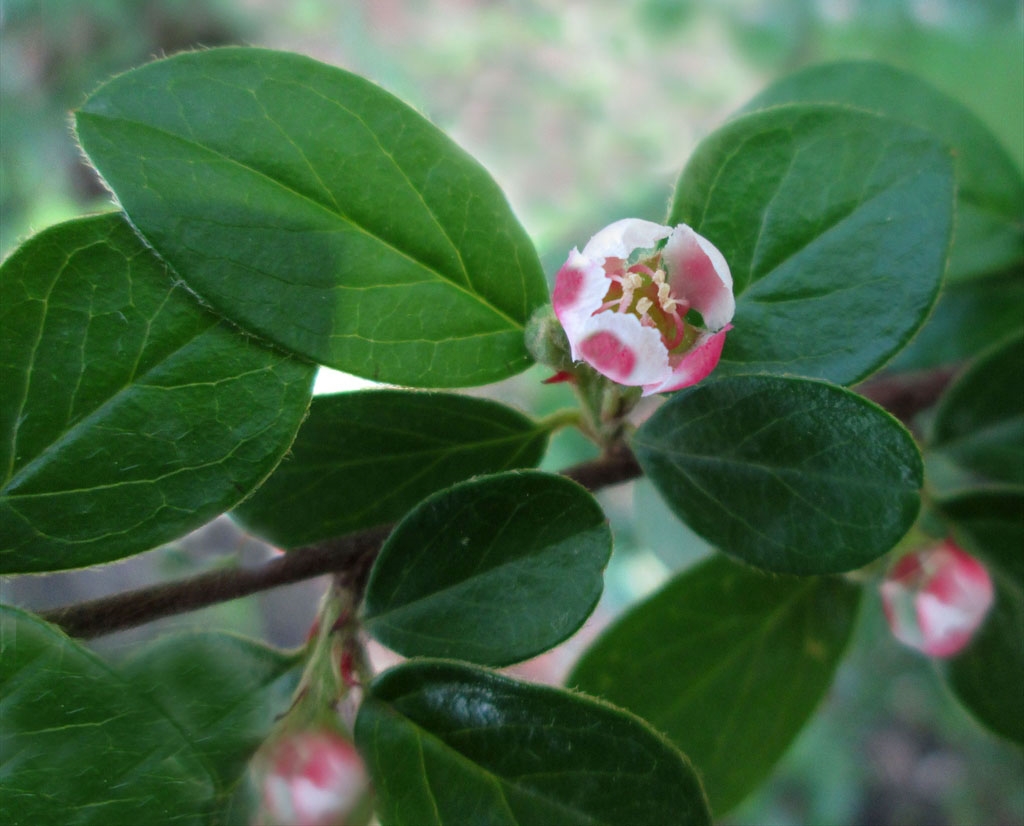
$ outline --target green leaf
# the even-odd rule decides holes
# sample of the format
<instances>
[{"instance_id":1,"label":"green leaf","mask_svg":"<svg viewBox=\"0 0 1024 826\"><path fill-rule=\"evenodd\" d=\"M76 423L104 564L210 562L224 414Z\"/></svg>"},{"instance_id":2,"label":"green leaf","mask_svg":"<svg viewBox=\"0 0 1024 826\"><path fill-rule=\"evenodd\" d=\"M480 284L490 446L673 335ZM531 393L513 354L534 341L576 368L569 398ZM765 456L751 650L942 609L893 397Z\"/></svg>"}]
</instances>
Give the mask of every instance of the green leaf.
<instances>
[{"instance_id":1,"label":"green leaf","mask_svg":"<svg viewBox=\"0 0 1024 826\"><path fill-rule=\"evenodd\" d=\"M679 179L668 223L687 223L717 246L729 262L738 306L718 372L766 372L798 374L850 385L878 369L904 345L924 321L935 300L945 266L953 214L953 170L948 152L931 134L897 121L839 106L795 104L743 115L710 136L699 146Z\"/></svg>"},{"instance_id":2,"label":"green leaf","mask_svg":"<svg viewBox=\"0 0 1024 826\"><path fill-rule=\"evenodd\" d=\"M384 826L439 824L608 824L708 824L710 820L698 779L682 754L639 719L603 703L549 687L518 682L491 672L447 662L415 661L385 672L373 682L356 720L356 741L370 768Z\"/></svg>"},{"instance_id":3,"label":"green leaf","mask_svg":"<svg viewBox=\"0 0 1024 826\"><path fill-rule=\"evenodd\" d=\"M283 547L294 547L368 527L396 521L427 495L475 475L537 465L545 450L549 429L512 409L492 401L459 395L381 390L316 397L286 459L256 493L232 513L246 528Z\"/></svg>"},{"instance_id":4,"label":"green leaf","mask_svg":"<svg viewBox=\"0 0 1024 826\"><path fill-rule=\"evenodd\" d=\"M249 759L269 733L277 717L287 710L299 676L300 655L274 650L259 642L222 632L183 632L163 636L139 649L118 666L119 673L131 683L133 691L162 709L191 742L196 753L213 772L219 789L230 790L242 776Z\"/></svg>"},{"instance_id":5,"label":"green leaf","mask_svg":"<svg viewBox=\"0 0 1024 826\"><path fill-rule=\"evenodd\" d=\"M1024 487L1024 332L1020 332L979 359L949 387L938 406L932 426L926 458L929 465L939 463L944 466L945 476L953 478L955 486L961 488L1003 484Z\"/></svg>"},{"instance_id":6,"label":"green leaf","mask_svg":"<svg viewBox=\"0 0 1024 826\"><path fill-rule=\"evenodd\" d=\"M766 777L826 693L851 633L861 590L839 578L769 577L717 555L682 574L620 619L586 651L566 683L635 712L668 737L691 758L703 781L716 817L733 808Z\"/></svg>"},{"instance_id":7,"label":"green leaf","mask_svg":"<svg viewBox=\"0 0 1024 826\"><path fill-rule=\"evenodd\" d=\"M556 645L578 629L596 605L603 587L602 573L611 553L612 536L601 508L586 490L564 477L532 471L504 473L465 482L426 499L398 525L381 550L369 578L363 607L365 629L380 641L403 655L453 657L489 665L504 665L526 659Z\"/></svg>"},{"instance_id":8,"label":"green leaf","mask_svg":"<svg viewBox=\"0 0 1024 826\"><path fill-rule=\"evenodd\" d=\"M205 824L216 795L216 778L186 734L158 707L94 655L30 614L0 605L0 649L4 666L0 671L3 724L0 728L0 752L4 765L0 777L0 820L7 826L110 826L114 824Z\"/></svg>"},{"instance_id":9,"label":"green leaf","mask_svg":"<svg viewBox=\"0 0 1024 826\"><path fill-rule=\"evenodd\" d=\"M900 423L876 405L842 388L806 379L751 375L724 378L680 391L639 429L632 442L639 462L676 514L707 541L748 563L771 571L806 574L834 573L862 567L892 548L912 525L919 508L923 466L914 441Z\"/></svg>"},{"instance_id":10,"label":"green leaf","mask_svg":"<svg viewBox=\"0 0 1024 826\"><path fill-rule=\"evenodd\" d=\"M488 173L420 114L363 78L298 55L255 49L226 48L181 54L121 75L95 91L77 114L77 132L83 147L141 233L192 289L228 318L294 352L363 377L401 384L438 387L485 384L519 372L530 364L522 333L530 312L547 301L547 286L534 248Z\"/></svg>"},{"instance_id":11,"label":"green leaf","mask_svg":"<svg viewBox=\"0 0 1024 826\"><path fill-rule=\"evenodd\" d=\"M893 118L930 131L955 152L958 188L956 200L957 217L947 277L954 280L1006 270L1024 261L1024 178L998 140L970 110L917 77L885 64L862 61L844 61L805 69L768 87L743 108L748 111L789 103L843 103Z\"/></svg>"},{"instance_id":12,"label":"green leaf","mask_svg":"<svg viewBox=\"0 0 1024 826\"><path fill-rule=\"evenodd\" d=\"M1019 330L1024 313L1024 269L946 284L928 322L910 344L887 367L893 371L928 369L974 357Z\"/></svg>"},{"instance_id":13,"label":"green leaf","mask_svg":"<svg viewBox=\"0 0 1024 826\"><path fill-rule=\"evenodd\" d=\"M1004 565L1008 565L1017 558L1021 567L1017 574L1024 580L1024 554L1020 553L1024 545L1024 491L1017 489L981 489L963 493L940 503L941 512L951 524L954 535L964 549L997 559Z\"/></svg>"},{"instance_id":14,"label":"green leaf","mask_svg":"<svg viewBox=\"0 0 1024 826\"><path fill-rule=\"evenodd\" d=\"M1024 634L1024 492L990 491L975 491L942 504L943 512L951 522L954 536L963 547L983 559L996 587L995 604L984 624L968 647L945 667L945 675L954 693L979 721L998 734L1024 745Z\"/></svg>"},{"instance_id":15,"label":"green leaf","mask_svg":"<svg viewBox=\"0 0 1024 826\"><path fill-rule=\"evenodd\" d=\"M0 525L0 572L46 571L97 564L146 550L188 532L235 505L274 468L292 441L309 401L315 367L262 346L200 307L184 287L173 282L161 262L140 242L120 215L107 214L54 226L29 240L0 267L0 387Z\"/></svg>"}]
</instances>

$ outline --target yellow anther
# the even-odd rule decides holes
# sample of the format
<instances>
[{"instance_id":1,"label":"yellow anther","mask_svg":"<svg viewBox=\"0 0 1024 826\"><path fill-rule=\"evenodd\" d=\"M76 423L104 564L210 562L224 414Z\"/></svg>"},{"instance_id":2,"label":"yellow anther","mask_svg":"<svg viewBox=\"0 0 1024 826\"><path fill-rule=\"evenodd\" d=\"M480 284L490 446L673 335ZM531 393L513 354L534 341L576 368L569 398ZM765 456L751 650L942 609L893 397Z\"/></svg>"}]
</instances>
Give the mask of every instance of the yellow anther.
<instances>
[{"instance_id":1,"label":"yellow anther","mask_svg":"<svg viewBox=\"0 0 1024 826\"><path fill-rule=\"evenodd\" d=\"M636 309L637 314L642 317L646 315L653 305L653 301L645 296L637 300Z\"/></svg>"}]
</instances>

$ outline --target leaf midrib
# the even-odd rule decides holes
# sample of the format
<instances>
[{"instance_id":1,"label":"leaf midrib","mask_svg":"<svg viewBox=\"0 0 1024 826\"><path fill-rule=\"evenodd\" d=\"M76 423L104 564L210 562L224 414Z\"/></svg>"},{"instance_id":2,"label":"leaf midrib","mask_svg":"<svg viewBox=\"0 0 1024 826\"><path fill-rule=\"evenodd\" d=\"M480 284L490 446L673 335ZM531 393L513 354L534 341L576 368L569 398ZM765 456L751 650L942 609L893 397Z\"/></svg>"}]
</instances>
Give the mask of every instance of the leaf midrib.
<instances>
[{"instance_id":1,"label":"leaf midrib","mask_svg":"<svg viewBox=\"0 0 1024 826\"><path fill-rule=\"evenodd\" d=\"M125 117L108 116L82 109L78 112L78 119L92 119L126 124L158 134L234 165L251 174L270 182L284 191L337 219L433 276L433 277L488 309L516 330L524 330L525 323L514 319L480 293L473 292L438 270L426 265L348 216L335 211L331 207L317 199L294 189L284 182L204 144L158 127ZM438 224L435 214L424 204L433 221ZM457 256L462 260L461 253L453 243ZM467 283L472 283L467 271L466 277ZM441 233L452 243L442 228Z\"/></svg>"}]
</instances>

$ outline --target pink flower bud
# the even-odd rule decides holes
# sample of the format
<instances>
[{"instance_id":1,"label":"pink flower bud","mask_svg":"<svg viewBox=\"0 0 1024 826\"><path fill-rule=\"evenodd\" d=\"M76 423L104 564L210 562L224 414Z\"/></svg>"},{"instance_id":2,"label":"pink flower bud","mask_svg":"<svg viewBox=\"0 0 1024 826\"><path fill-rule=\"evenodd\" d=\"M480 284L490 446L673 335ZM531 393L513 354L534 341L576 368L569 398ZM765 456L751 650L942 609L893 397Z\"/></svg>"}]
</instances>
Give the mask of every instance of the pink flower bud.
<instances>
[{"instance_id":1,"label":"pink flower bud","mask_svg":"<svg viewBox=\"0 0 1024 826\"><path fill-rule=\"evenodd\" d=\"M574 248L556 278L552 305L569 341L573 360L586 362L600 373L620 384L643 387L644 395L680 389L704 379L718 363L735 308L730 270L721 253L707 240L682 223L673 228L638 219L623 219L606 227L593 236L581 252ZM700 312L703 328L687 322L687 314L691 309Z\"/></svg>"},{"instance_id":2,"label":"pink flower bud","mask_svg":"<svg viewBox=\"0 0 1024 826\"><path fill-rule=\"evenodd\" d=\"M940 545L905 556L895 564L880 587L883 607L894 636L905 644L934 657L951 657L965 647L981 624L993 602L994 594L991 578L983 565L951 542L947 541Z\"/></svg>"},{"instance_id":3,"label":"pink flower bud","mask_svg":"<svg viewBox=\"0 0 1024 826\"><path fill-rule=\"evenodd\" d=\"M335 732L328 730L313 730L289 734L273 744L262 765L260 784L262 811L258 823L298 826L332 826L344 823L347 817L362 801L368 789L368 780L363 762L352 744Z\"/></svg>"}]
</instances>

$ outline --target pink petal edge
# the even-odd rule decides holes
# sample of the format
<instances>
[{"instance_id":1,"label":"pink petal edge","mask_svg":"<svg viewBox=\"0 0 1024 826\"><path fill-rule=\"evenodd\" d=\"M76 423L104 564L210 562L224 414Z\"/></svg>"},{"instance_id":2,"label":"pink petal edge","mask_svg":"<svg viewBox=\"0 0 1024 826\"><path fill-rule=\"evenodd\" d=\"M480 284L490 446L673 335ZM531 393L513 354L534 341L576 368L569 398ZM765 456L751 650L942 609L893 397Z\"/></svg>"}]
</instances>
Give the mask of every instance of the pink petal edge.
<instances>
[{"instance_id":1,"label":"pink petal edge","mask_svg":"<svg viewBox=\"0 0 1024 826\"><path fill-rule=\"evenodd\" d=\"M673 293L677 297L685 300L702 314L707 330L718 331L730 322L735 312L735 300L732 290L733 282L727 262L714 245L686 225L679 225L673 231L665 247L663 255Z\"/></svg>"},{"instance_id":2,"label":"pink petal edge","mask_svg":"<svg viewBox=\"0 0 1024 826\"><path fill-rule=\"evenodd\" d=\"M696 384L712 373L719 361L723 350L726 334L731 328L731 324L716 333L704 333L697 343L680 361L672 370L670 376L659 384L649 384L644 386L643 396L678 390Z\"/></svg>"}]
</instances>

